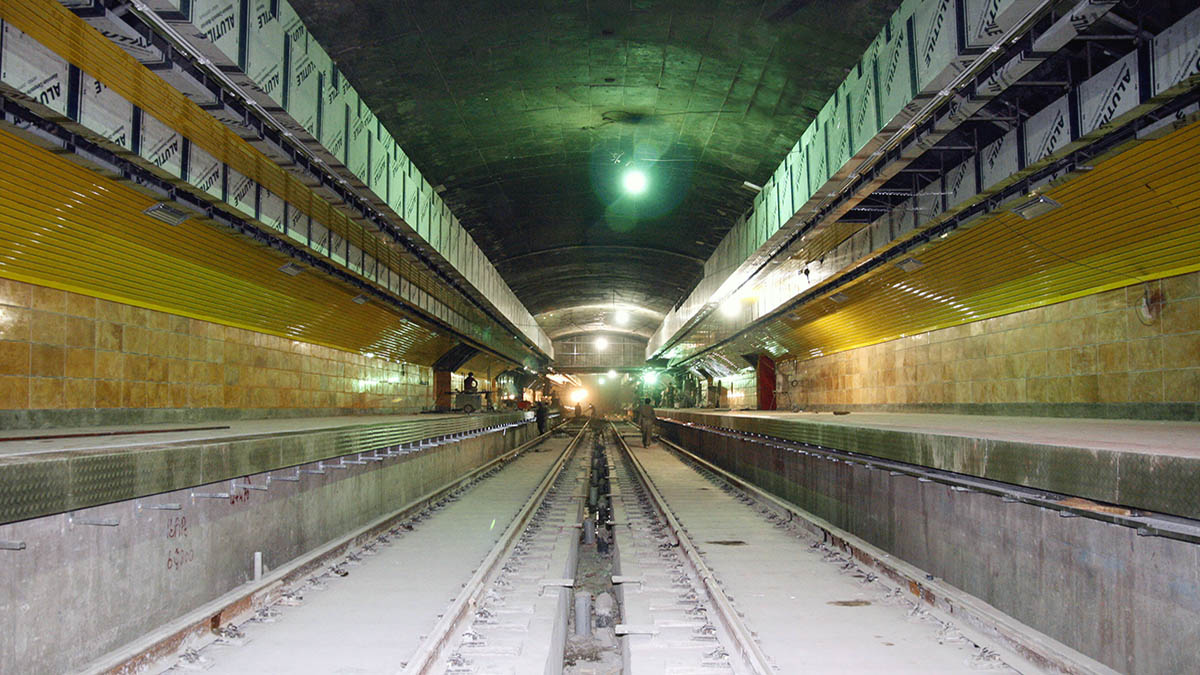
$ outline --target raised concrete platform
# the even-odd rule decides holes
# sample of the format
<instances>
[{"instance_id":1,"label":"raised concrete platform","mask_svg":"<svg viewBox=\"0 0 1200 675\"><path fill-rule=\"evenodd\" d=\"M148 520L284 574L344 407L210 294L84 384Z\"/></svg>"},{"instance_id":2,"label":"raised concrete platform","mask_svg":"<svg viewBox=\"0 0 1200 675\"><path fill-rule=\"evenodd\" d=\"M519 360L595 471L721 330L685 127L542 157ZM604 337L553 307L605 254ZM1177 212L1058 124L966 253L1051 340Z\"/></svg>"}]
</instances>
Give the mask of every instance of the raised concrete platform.
<instances>
[{"instance_id":1,"label":"raised concrete platform","mask_svg":"<svg viewBox=\"0 0 1200 675\"><path fill-rule=\"evenodd\" d=\"M523 412L470 414L433 414L280 419L189 425L151 425L0 432L0 524L64 512L176 490L362 452L368 452L479 432L526 421L529 415Z\"/></svg>"},{"instance_id":2,"label":"raised concrete platform","mask_svg":"<svg viewBox=\"0 0 1200 675\"><path fill-rule=\"evenodd\" d=\"M1200 422L1043 418L903 413L857 413L841 416L824 413L659 409L658 418L689 424L750 433L934 468L1103 502L1191 518L1200 517Z\"/></svg>"},{"instance_id":3,"label":"raised concrete platform","mask_svg":"<svg viewBox=\"0 0 1200 675\"><path fill-rule=\"evenodd\" d=\"M712 464L783 499L823 524L850 534L944 582L1117 671L1131 673L1200 672L1200 593L1200 549L1191 520L1145 514L1141 509L1195 514L1200 425L1193 423L986 417L927 414L819 414L659 409L661 435ZM1109 516L1129 511L1094 506L1066 511L1062 494L1138 507L1136 516ZM1015 498L1025 492L1043 493L1044 499ZM835 533L825 535L827 544L841 546ZM911 593L926 595L920 583L908 586ZM1028 486L1004 491L1002 481ZM846 451L858 453L856 462L838 454ZM814 451L794 441L828 449Z\"/></svg>"},{"instance_id":4,"label":"raised concrete platform","mask_svg":"<svg viewBox=\"0 0 1200 675\"><path fill-rule=\"evenodd\" d=\"M175 427L131 427L88 431L108 436L74 436L83 430L23 433L19 439L0 441L0 511L10 521L0 525L0 672L104 672L117 664L130 664L123 672L135 672L150 659L166 658L215 626L254 611L284 583L304 578L422 507L536 436L536 428L523 412L502 414L381 416L229 423L228 428L179 430ZM265 576L255 579L255 554L261 558ZM68 437L35 439L39 434Z\"/></svg>"}]
</instances>

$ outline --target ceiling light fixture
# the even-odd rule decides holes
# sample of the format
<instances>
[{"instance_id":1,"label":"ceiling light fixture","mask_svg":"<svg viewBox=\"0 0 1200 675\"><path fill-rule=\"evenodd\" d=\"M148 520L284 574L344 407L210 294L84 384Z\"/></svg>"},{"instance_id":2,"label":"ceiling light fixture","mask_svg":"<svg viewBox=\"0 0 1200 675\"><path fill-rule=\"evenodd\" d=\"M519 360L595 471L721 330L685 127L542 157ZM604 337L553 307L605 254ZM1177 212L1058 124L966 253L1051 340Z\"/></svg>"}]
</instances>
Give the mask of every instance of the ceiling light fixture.
<instances>
[{"instance_id":1,"label":"ceiling light fixture","mask_svg":"<svg viewBox=\"0 0 1200 675\"><path fill-rule=\"evenodd\" d=\"M1027 220L1031 220L1061 207L1062 204L1050 198L1040 195L1036 195L1027 200L1016 205L1009 209L1012 212Z\"/></svg>"},{"instance_id":2,"label":"ceiling light fixture","mask_svg":"<svg viewBox=\"0 0 1200 675\"><path fill-rule=\"evenodd\" d=\"M614 320L617 324L622 326L627 325L630 319L630 313L624 310L617 310L614 315Z\"/></svg>"},{"instance_id":3,"label":"ceiling light fixture","mask_svg":"<svg viewBox=\"0 0 1200 675\"><path fill-rule=\"evenodd\" d=\"M367 303L369 299L365 294L361 294L354 297L352 301L357 304L362 305Z\"/></svg>"},{"instance_id":4,"label":"ceiling light fixture","mask_svg":"<svg viewBox=\"0 0 1200 675\"><path fill-rule=\"evenodd\" d=\"M607 376L612 378L616 378L618 373L614 370L616 369L611 369L607 372Z\"/></svg>"},{"instance_id":5,"label":"ceiling light fixture","mask_svg":"<svg viewBox=\"0 0 1200 675\"><path fill-rule=\"evenodd\" d=\"M598 337L595 341L595 346L597 350L602 351L606 350L608 346L608 342L607 338L603 337Z\"/></svg>"},{"instance_id":6,"label":"ceiling light fixture","mask_svg":"<svg viewBox=\"0 0 1200 675\"><path fill-rule=\"evenodd\" d=\"M629 169L623 174L622 183L624 190L631 195L638 195L644 193L648 185L648 180L646 174L640 170L636 169Z\"/></svg>"},{"instance_id":7,"label":"ceiling light fixture","mask_svg":"<svg viewBox=\"0 0 1200 675\"><path fill-rule=\"evenodd\" d=\"M836 303L841 303L845 302L850 299L845 293L841 292L837 292L829 296L830 300Z\"/></svg>"},{"instance_id":8,"label":"ceiling light fixture","mask_svg":"<svg viewBox=\"0 0 1200 675\"><path fill-rule=\"evenodd\" d=\"M733 318L739 315L741 308L740 302L735 298L730 298L720 305L720 310L723 315L728 318Z\"/></svg>"},{"instance_id":9,"label":"ceiling light fixture","mask_svg":"<svg viewBox=\"0 0 1200 675\"><path fill-rule=\"evenodd\" d=\"M754 192L761 192L763 188L761 186L748 181L743 181L742 186L747 189Z\"/></svg>"},{"instance_id":10,"label":"ceiling light fixture","mask_svg":"<svg viewBox=\"0 0 1200 675\"><path fill-rule=\"evenodd\" d=\"M895 263L897 267L906 272L912 272L921 267L923 263L910 256Z\"/></svg>"},{"instance_id":11,"label":"ceiling light fixture","mask_svg":"<svg viewBox=\"0 0 1200 675\"><path fill-rule=\"evenodd\" d=\"M302 272L302 268L294 263L289 262L277 269L279 271L289 276L297 276Z\"/></svg>"}]
</instances>

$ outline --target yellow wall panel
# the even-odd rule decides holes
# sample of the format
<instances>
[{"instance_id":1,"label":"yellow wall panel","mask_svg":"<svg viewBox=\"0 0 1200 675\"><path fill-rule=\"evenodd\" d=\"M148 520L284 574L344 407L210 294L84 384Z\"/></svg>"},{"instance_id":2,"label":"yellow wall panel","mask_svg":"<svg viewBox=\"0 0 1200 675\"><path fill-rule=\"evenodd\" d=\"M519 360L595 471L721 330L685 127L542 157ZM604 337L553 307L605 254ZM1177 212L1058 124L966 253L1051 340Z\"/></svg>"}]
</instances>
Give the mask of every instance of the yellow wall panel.
<instances>
[{"instance_id":1,"label":"yellow wall panel","mask_svg":"<svg viewBox=\"0 0 1200 675\"><path fill-rule=\"evenodd\" d=\"M809 302L763 329L734 338L722 351L732 354L781 348L796 358L818 357L930 331L1053 304L1109 290L1200 270L1200 123L1194 123L1160 139L1138 143L1044 193L1064 206L1030 221L1007 211L992 214L944 239L936 239L910 253L924 264L910 273L888 264L840 289L849 299L837 304L825 297ZM724 337L717 319L711 318L690 336L692 353Z\"/></svg>"},{"instance_id":2,"label":"yellow wall panel","mask_svg":"<svg viewBox=\"0 0 1200 675\"><path fill-rule=\"evenodd\" d=\"M8 133L0 130L0 276L355 352L369 352L394 359L429 365L454 343L449 335L435 335L377 303L357 304L351 301L356 292L310 272L292 278L277 271L287 259L247 239L230 235L213 224L192 220L174 228L141 213L154 202L134 190L107 179Z\"/></svg>"}]
</instances>

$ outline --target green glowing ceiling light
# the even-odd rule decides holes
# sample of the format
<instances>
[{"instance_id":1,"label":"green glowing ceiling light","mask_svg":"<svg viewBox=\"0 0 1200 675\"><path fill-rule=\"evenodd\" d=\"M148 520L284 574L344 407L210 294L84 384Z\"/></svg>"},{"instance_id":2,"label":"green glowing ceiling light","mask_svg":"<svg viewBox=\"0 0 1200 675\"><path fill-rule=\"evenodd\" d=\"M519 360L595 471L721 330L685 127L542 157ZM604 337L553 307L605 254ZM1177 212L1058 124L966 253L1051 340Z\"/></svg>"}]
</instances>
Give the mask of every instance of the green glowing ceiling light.
<instances>
[{"instance_id":1,"label":"green glowing ceiling light","mask_svg":"<svg viewBox=\"0 0 1200 675\"><path fill-rule=\"evenodd\" d=\"M644 193L648 185L648 180L645 173L636 169L629 169L624 174L622 178L622 185L626 192L633 195L638 195Z\"/></svg>"}]
</instances>

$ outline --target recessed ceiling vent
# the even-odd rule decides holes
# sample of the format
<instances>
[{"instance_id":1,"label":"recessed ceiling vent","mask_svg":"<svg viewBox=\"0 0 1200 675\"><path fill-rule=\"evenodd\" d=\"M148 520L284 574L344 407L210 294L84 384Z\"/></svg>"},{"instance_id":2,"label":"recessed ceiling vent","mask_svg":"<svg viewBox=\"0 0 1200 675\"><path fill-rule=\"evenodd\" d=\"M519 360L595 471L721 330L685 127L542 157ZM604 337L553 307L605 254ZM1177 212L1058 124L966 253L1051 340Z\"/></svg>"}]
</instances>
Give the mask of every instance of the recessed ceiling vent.
<instances>
[{"instance_id":1,"label":"recessed ceiling vent","mask_svg":"<svg viewBox=\"0 0 1200 675\"><path fill-rule=\"evenodd\" d=\"M183 209L174 204L165 202L159 202L142 211L147 215L173 226L178 226L194 215L194 213Z\"/></svg>"},{"instance_id":2,"label":"recessed ceiling vent","mask_svg":"<svg viewBox=\"0 0 1200 675\"><path fill-rule=\"evenodd\" d=\"M1050 198L1041 195L1037 195L1012 207L1010 211L1018 215L1027 220L1031 220L1061 207L1062 204Z\"/></svg>"},{"instance_id":3,"label":"recessed ceiling vent","mask_svg":"<svg viewBox=\"0 0 1200 675\"><path fill-rule=\"evenodd\" d=\"M612 110L602 113L601 118L605 124L622 124L637 125L651 121L652 116L642 113L632 111L618 110ZM605 78L606 81L615 82L615 78Z\"/></svg>"}]
</instances>

